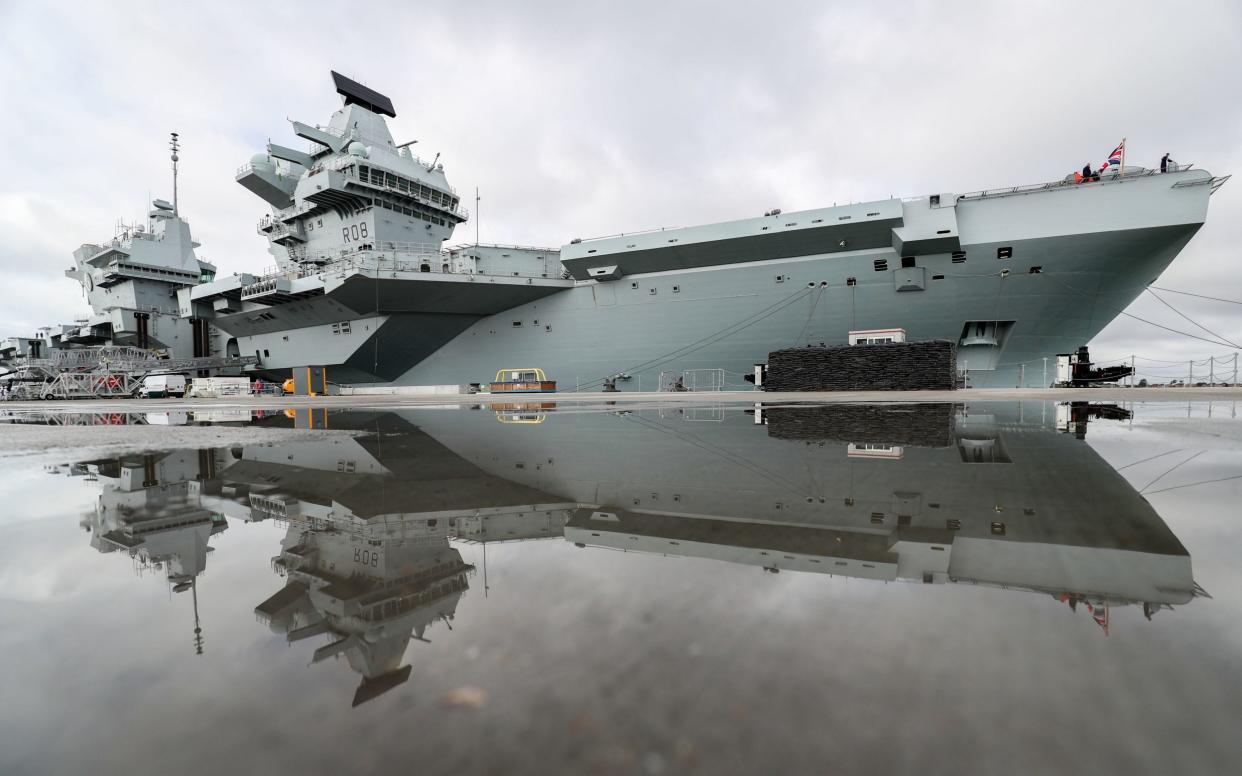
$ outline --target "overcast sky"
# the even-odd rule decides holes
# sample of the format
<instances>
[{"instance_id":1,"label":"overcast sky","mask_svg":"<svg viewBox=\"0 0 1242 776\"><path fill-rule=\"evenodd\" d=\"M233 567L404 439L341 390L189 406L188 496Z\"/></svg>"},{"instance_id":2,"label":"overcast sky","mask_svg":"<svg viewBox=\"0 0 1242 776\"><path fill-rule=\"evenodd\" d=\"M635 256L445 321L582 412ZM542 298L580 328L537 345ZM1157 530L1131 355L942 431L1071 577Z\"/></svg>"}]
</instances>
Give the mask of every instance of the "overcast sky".
<instances>
[{"instance_id":1,"label":"overcast sky","mask_svg":"<svg viewBox=\"0 0 1242 776\"><path fill-rule=\"evenodd\" d=\"M285 118L323 124L339 104L327 72L334 68L392 97L399 117L389 123L397 142L417 138L419 155L441 153L447 174L473 212L473 188L481 188L481 239L556 247L574 237L755 216L774 206L789 211L849 201L998 187L1058 179L1089 161L1098 166L1122 137L1128 137L1128 163L1153 166L1165 151L1221 175L1242 170L1242 5L1237 3L1053 2L785 3L643 2L297 3L53 3L0 0L0 103L8 109L0 131L6 170L0 180L0 337L71 319L87 311L80 289L62 274L78 244L109 239L117 218L140 219L149 196L170 197L167 132L182 134L181 204L206 257L226 272L258 270L272 263L254 227L266 205L233 181L234 171L270 140L301 148ZM1157 285L1241 300L1242 177L1214 195L1205 227ZM1120 317L1094 342L1096 356L1202 357L1233 352ZM1184 313L1235 342L1242 340L1242 306L1166 295ZM1184 331L1203 332L1148 296L1130 312ZM452 242L474 240L474 223L467 223Z\"/></svg>"}]
</instances>

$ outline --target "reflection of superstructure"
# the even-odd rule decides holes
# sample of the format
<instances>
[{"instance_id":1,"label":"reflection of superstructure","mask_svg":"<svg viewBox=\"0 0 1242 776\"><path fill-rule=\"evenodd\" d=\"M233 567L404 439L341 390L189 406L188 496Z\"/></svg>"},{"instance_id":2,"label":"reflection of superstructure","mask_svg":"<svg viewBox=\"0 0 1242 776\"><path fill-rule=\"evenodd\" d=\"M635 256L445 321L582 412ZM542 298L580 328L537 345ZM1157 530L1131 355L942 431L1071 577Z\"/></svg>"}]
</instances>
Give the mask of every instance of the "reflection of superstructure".
<instances>
[{"instance_id":1,"label":"reflection of superstructure","mask_svg":"<svg viewBox=\"0 0 1242 776\"><path fill-rule=\"evenodd\" d=\"M201 654L203 645L197 607L197 577L205 572L211 537L227 528L225 517L203 507L201 500L201 483L215 474L217 452L211 450L133 455L89 462L69 467L69 473L88 477L100 483L95 510L82 518L81 526L91 533L91 546L103 553L124 552L134 561L139 572L153 571L164 575L174 592L191 592L195 619L194 642L196 651Z\"/></svg>"},{"instance_id":2,"label":"reflection of superstructure","mask_svg":"<svg viewBox=\"0 0 1242 776\"><path fill-rule=\"evenodd\" d=\"M273 559L273 568L288 578L284 587L255 608L257 613L274 631L286 633L290 642L328 634L328 641L313 652L314 663L343 653L351 668L363 676L353 700L355 706L407 680L412 668L401 663L410 639L422 640L429 625L441 620L449 629L459 600L468 587L467 574L473 569L448 542L448 522L392 514L365 519L344 515L321 520L290 516L280 555Z\"/></svg>"},{"instance_id":3,"label":"reflection of superstructure","mask_svg":"<svg viewBox=\"0 0 1242 776\"><path fill-rule=\"evenodd\" d=\"M312 638L325 640L312 654L314 663L342 654L362 679L353 699L356 706L406 681L412 668L402 662L410 640L425 641L425 632L438 621L449 628L473 568L449 541L479 542L558 537L575 505L554 502L546 493L494 476L458 458L397 416L353 414L333 419L333 427L355 430L360 436L315 438L277 446L236 447L213 489L212 503L227 514L250 521L273 520L288 527L280 554L272 560L274 571L286 577L285 586L255 608L259 617L291 642Z\"/></svg>"},{"instance_id":4,"label":"reflection of superstructure","mask_svg":"<svg viewBox=\"0 0 1242 776\"><path fill-rule=\"evenodd\" d=\"M214 469L215 450L134 455L86 463L74 468L98 479L101 484L95 511L83 518L82 525L92 533L92 545L101 552L124 551L140 562L140 567L164 571L169 581L176 585L187 583L205 570L209 538L227 527L222 517L202 506L200 480Z\"/></svg>"}]
</instances>

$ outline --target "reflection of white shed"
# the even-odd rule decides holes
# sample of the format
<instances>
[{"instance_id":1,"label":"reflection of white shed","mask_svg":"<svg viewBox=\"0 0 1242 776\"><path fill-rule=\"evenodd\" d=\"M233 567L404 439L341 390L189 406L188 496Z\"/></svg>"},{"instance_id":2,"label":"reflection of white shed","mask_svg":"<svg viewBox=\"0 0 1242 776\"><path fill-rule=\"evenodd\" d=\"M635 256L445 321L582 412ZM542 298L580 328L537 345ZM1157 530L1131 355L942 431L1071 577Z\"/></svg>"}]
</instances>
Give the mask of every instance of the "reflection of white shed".
<instances>
[{"instance_id":1,"label":"reflection of white shed","mask_svg":"<svg viewBox=\"0 0 1242 776\"><path fill-rule=\"evenodd\" d=\"M899 460L904 456L904 446L887 444L869 443L849 443L847 449L847 457L868 458Z\"/></svg>"},{"instance_id":2,"label":"reflection of white shed","mask_svg":"<svg viewBox=\"0 0 1242 776\"><path fill-rule=\"evenodd\" d=\"M902 343L906 341L906 333L902 328L890 329L854 330L848 333L848 345L858 345L896 343Z\"/></svg>"}]
</instances>

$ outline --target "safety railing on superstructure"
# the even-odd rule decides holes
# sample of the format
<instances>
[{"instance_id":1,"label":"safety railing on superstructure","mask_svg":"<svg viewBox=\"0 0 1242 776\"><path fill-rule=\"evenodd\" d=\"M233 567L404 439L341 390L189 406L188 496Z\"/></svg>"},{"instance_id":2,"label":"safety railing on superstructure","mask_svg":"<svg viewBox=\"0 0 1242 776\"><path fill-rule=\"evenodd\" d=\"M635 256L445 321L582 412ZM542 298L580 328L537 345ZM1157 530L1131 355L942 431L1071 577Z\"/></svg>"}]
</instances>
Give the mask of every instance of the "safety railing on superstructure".
<instances>
[{"instance_id":1,"label":"safety railing on superstructure","mask_svg":"<svg viewBox=\"0 0 1242 776\"><path fill-rule=\"evenodd\" d=\"M682 228L678 226L662 226L645 229L606 235L572 239L571 244L577 244L618 237L643 235Z\"/></svg>"},{"instance_id":2,"label":"safety railing on superstructure","mask_svg":"<svg viewBox=\"0 0 1242 776\"><path fill-rule=\"evenodd\" d=\"M464 219L469 219L469 210L461 206L456 190L446 183L429 184L423 180L414 182L450 195L459 202L454 206L442 201L437 201L431 197L424 196L410 186L403 187L399 184L380 183L360 176L358 166L366 161L359 157L343 156L315 166L312 172L322 169L341 173L350 179L374 188L392 192L402 196L411 198L431 207L453 213ZM417 163L422 164L421 160L414 159ZM395 177L397 173L389 173Z\"/></svg>"},{"instance_id":3,"label":"safety railing on superstructure","mask_svg":"<svg viewBox=\"0 0 1242 776\"><path fill-rule=\"evenodd\" d=\"M315 276L339 275L352 273L382 275L386 273L426 273L488 278L557 279L559 274L549 274L550 260L545 260L542 267L520 267L515 271L493 273L477 271L472 260L451 256L432 244L393 242L383 242L380 249L363 250L343 255L321 254L298 252L294 254L299 264L291 268L268 267L243 289L259 287L282 277L292 280Z\"/></svg>"},{"instance_id":4,"label":"safety railing on superstructure","mask_svg":"<svg viewBox=\"0 0 1242 776\"><path fill-rule=\"evenodd\" d=\"M1008 196L1043 191L1077 187L1085 183L1076 180L1072 175L1057 181L978 191L959 195L958 200L981 199ZM1089 182L1105 184L1122 182L1163 174L1157 169L1148 169L1139 167L1123 173L1104 172L1097 179ZM1167 172L1178 172L1192 169L1193 164L1175 165L1169 167ZM916 199L925 199L925 197L917 197Z\"/></svg>"}]
</instances>

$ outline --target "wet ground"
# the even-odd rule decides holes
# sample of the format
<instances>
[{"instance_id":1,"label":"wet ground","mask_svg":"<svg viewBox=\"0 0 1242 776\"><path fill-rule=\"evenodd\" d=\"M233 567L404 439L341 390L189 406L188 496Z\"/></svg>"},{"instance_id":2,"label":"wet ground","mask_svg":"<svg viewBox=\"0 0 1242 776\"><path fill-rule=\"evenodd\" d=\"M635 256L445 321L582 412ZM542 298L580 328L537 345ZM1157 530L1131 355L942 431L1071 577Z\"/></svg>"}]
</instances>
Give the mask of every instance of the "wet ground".
<instances>
[{"instance_id":1,"label":"wet ground","mask_svg":"<svg viewBox=\"0 0 1242 776\"><path fill-rule=\"evenodd\" d=\"M12 414L0 426L0 504L0 666L0 773L934 773L1233 773L1242 757L1242 574L1235 559L1242 544L1242 428L1234 401L976 401L814 405L768 401L763 403L533 401L470 406L265 409L175 404Z\"/></svg>"}]
</instances>

